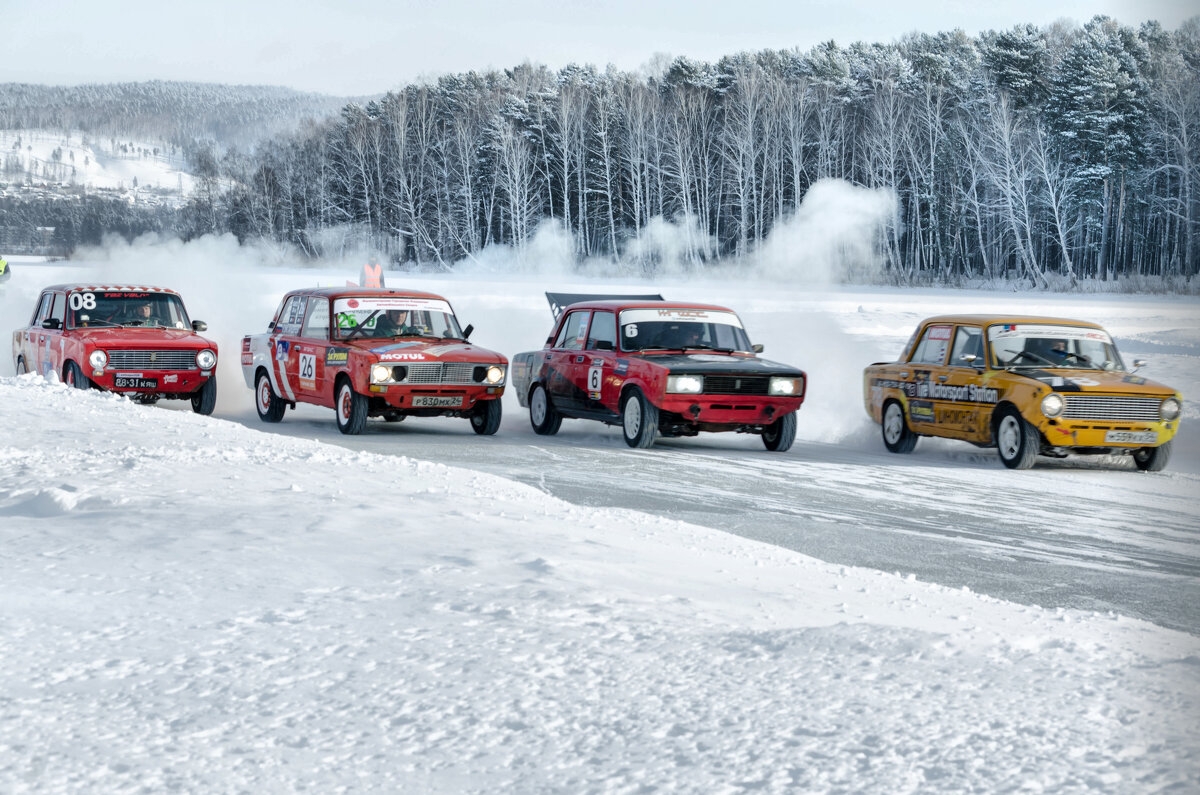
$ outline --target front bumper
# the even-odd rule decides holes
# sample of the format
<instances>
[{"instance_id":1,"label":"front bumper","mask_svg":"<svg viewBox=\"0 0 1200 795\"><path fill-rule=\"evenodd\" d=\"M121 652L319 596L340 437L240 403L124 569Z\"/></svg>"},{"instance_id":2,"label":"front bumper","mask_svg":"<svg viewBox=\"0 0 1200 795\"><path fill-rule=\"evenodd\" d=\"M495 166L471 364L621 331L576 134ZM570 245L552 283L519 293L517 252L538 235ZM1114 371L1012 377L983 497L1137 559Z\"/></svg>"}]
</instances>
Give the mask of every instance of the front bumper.
<instances>
[{"instance_id":1,"label":"front bumper","mask_svg":"<svg viewBox=\"0 0 1200 795\"><path fill-rule=\"evenodd\" d=\"M483 400L498 399L504 394L505 386L428 385L424 386L402 385L383 385L371 384L367 393L370 397L382 399L389 407L406 410L414 410L439 409L447 411L469 410L477 402Z\"/></svg>"},{"instance_id":2,"label":"front bumper","mask_svg":"<svg viewBox=\"0 0 1200 795\"><path fill-rule=\"evenodd\" d=\"M162 395L189 394L200 388L215 375L215 370L167 371L146 370L128 371L107 370L101 371L92 370L87 373L92 382L103 389L124 394L158 394ZM154 382L154 386L147 386L145 382Z\"/></svg>"},{"instance_id":3,"label":"front bumper","mask_svg":"<svg viewBox=\"0 0 1200 795\"><path fill-rule=\"evenodd\" d=\"M709 424L737 426L770 424L781 417L800 408L804 397L796 397L698 394L694 395L670 393L666 395L659 406L660 410L679 415L683 420L697 424Z\"/></svg>"},{"instance_id":4,"label":"front bumper","mask_svg":"<svg viewBox=\"0 0 1200 795\"><path fill-rule=\"evenodd\" d=\"M1132 449L1159 446L1171 440L1178 430L1179 420L1152 422L1094 422L1074 420L1043 420L1037 426L1050 446L1064 448L1099 448L1103 447ZM1149 434L1153 434L1155 441L1149 441Z\"/></svg>"}]
</instances>

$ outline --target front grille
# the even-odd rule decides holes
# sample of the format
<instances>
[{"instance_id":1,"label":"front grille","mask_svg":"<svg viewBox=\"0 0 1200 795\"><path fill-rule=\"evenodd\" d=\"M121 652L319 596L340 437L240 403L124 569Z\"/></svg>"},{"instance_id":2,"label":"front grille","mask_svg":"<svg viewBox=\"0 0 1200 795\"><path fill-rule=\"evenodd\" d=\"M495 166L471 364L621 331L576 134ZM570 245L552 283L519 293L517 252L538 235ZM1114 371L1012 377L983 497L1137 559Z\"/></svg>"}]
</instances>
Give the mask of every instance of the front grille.
<instances>
[{"instance_id":1,"label":"front grille","mask_svg":"<svg viewBox=\"0 0 1200 795\"><path fill-rule=\"evenodd\" d=\"M770 376L739 376L717 375L705 375L703 388L704 394L732 394L767 395Z\"/></svg>"},{"instance_id":2,"label":"front grille","mask_svg":"<svg viewBox=\"0 0 1200 795\"><path fill-rule=\"evenodd\" d=\"M1065 400L1064 419L1093 421L1148 422L1160 420L1160 412L1161 398L1148 397L1098 396L1088 395L1064 395Z\"/></svg>"},{"instance_id":3,"label":"front grille","mask_svg":"<svg viewBox=\"0 0 1200 795\"><path fill-rule=\"evenodd\" d=\"M109 350L108 355L108 369L130 370L189 370L196 369L196 350Z\"/></svg>"},{"instance_id":4,"label":"front grille","mask_svg":"<svg viewBox=\"0 0 1200 795\"><path fill-rule=\"evenodd\" d=\"M409 384L448 384L467 385L479 383L474 377L474 371L478 365L471 363L424 363L407 365L407 375L402 383Z\"/></svg>"}]
</instances>

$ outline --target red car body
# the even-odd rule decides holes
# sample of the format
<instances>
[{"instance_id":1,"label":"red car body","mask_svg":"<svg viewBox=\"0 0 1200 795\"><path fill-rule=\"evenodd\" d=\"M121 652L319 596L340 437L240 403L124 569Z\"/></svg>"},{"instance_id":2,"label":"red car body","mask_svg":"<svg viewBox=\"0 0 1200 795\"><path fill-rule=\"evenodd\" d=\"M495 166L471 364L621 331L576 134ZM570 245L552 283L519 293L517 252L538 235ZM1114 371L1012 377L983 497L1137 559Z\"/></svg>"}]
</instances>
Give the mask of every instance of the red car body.
<instances>
[{"instance_id":1,"label":"red car body","mask_svg":"<svg viewBox=\"0 0 1200 795\"><path fill-rule=\"evenodd\" d=\"M460 331L448 301L432 293L395 289L348 287L293 290L284 297L266 333L244 337L240 360L247 385L255 389L257 410L264 421L277 422L287 408L302 402L335 409L339 429L346 433L360 433L370 415L397 422L408 416L450 416L468 418L477 434L492 434L498 429L508 362L504 356L468 342L471 327ZM414 321L409 333L380 336L381 312L402 311Z\"/></svg>"},{"instance_id":2,"label":"red car body","mask_svg":"<svg viewBox=\"0 0 1200 795\"><path fill-rule=\"evenodd\" d=\"M70 385L81 388L93 387L121 393L147 403L163 398L190 399L197 413L210 414L215 404L217 344L197 333L206 329L205 323L189 320L178 293L168 289L145 286L65 284L44 288L27 326L13 332L13 361L17 372L36 372L48 377L57 376ZM148 322L129 315L135 306L143 304L161 307L167 317Z\"/></svg>"},{"instance_id":3,"label":"red car body","mask_svg":"<svg viewBox=\"0 0 1200 795\"><path fill-rule=\"evenodd\" d=\"M757 358L762 346L751 346L736 314L727 308L704 304L640 300L591 300L572 304L563 310L542 350L517 354L513 360L513 381L521 405L530 408L534 430L540 434L555 433L563 417L591 419L624 427L626 443L634 447L650 447L655 431L665 436L692 436L700 432L729 431L759 434L769 450L784 451L791 446L795 433L795 414L804 400L805 374L799 369ZM691 345L665 335L695 334Z\"/></svg>"}]
</instances>

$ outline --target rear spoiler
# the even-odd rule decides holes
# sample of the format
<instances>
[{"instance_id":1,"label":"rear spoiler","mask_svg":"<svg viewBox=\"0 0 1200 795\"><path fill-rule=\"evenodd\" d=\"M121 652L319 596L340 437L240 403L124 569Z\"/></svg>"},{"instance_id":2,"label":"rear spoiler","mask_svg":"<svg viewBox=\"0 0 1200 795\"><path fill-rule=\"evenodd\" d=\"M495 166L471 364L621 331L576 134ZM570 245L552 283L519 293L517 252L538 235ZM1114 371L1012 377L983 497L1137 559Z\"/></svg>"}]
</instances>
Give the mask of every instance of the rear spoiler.
<instances>
[{"instance_id":1,"label":"rear spoiler","mask_svg":"<svg viewBox=\"0 0 1200 795\"><path fill-rule=\"evenodd\" d=\"M545 292L546 296L555 319L559 317L564 309L571 304L586 301L621 299L628 300L653 300L660 301L664 300L662 296L658 294L637 295L625 294L587 294L557 293Z\"/></svg>"}]
</instances>

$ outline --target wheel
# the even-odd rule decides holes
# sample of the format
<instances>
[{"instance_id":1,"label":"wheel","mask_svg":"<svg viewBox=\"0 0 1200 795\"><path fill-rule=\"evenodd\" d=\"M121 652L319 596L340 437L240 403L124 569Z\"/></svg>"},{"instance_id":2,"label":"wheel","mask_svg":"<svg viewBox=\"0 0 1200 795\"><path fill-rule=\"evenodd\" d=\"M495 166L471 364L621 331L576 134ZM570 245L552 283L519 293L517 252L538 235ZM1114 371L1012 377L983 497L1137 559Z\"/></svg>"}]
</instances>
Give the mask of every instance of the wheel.
<instances>
[{"instance_id":1,"label":"wheel","mask_svg":"<svg viewBox=\"0 0 1200 795\"><path fill-rule=\"evenodd\" d=\"M86 390L91 388L91 382L83 373L77 364L73 361L69 361L64 371L63 378L63 382L70 387Z\"/></svg>"},{"instance_id":2,"label":"wheel","mask_svg":"<svg viewBox=\"0 0 1200 795\"><path fill-rule=\"evenodd\" d=\"M193 411L198 414L205 415L211 415L214 409L217 395L217 386L215 377L211 377L204 385L191 396L191 403Z\"/></svg>"},{"instance_id":3,"label":"wheel","mask_svg":"<svg viewBox=\"0 0 1200 795\"><path fill-rule=\"evenodd\" d=\"M794 442L797 426L796 412L790 412L764 428L761 437L763 443L767 450L775 452L785 452L790 449Z\"/></svg>"},{"instance_id":4,"label":"wheel","mask_svg":"<svg viewBox=\"0 0 1200 795\"><path fill-rule=\"evenodd\" d=\"M561 425L562 417L553 404L542 384L537 384L534 388L530 398L529 406L531 424L536 434L543 435L553 435L557 433Z\"/></svg>"},{"instance_id":5,"label":"wheel","mask_svg":"<svg viewBox=\"0 0 1200 795\"><path fill-rule=\"evenodd\" d=\"M23 357L18 357L15 364L15 375L21 375L26 374L28 370L25 365Z\"/></svg>"},{"instance_id":6,"label":"wheel","mask_svg":"<svg viewBox=\"0 0 1200 795\"><path fill-rule=\"evenodd\" d=\"M919 437L908 427L902 405L898 402L893 400L884 405L882 428L883 440L887 449L893 453L907 454L913 450Z\"/></svg>"},{"instance_id":7,"label":"wheel","mask_svg":"<svg viewBox=\"0 0 1200 795\"><path fill-rule=\"evenodd\" d=\"M996 441L1000 457L1005 466L1011 469L1027 469L1033 466L1039 447L1039 433L1030 423L1026 422L1015 408L1009 406L1001 409L996 426Z\"/></svg>"},{"instance_id":8,"label":"wheel","mask_svg":"<svg viewBox=\"0 0 1200 795\"><path fill-rule=\"evenodd\" d=\"M1172 442L1168 441L1156 447L1149 447L1137 449L1132 455L1138 470L1155 472L1164 469L1170 458L1172 446Z\"/></svg>"},{"instance_id":9,"label":"wheel","mask_svg":"<svg viewBox=\"0 0 1200 795\"><path fill-rule=\"evenodd\" d=\"M344 379L340 383L337 389L335 404L335 411L338 428L343 434L354 435L361 433L365 425L368 411L368 399L363 395L356 393L349 381Z\"/></svg>"},{"instance_id":10,"label":"wheel","mask_svg":"<svg viewBox=\"0 0 1200 795\"><path fill-rule=\"evenodd\" d=\"M287 406L284 400L279 397L274 393L268 374L264 371L260 371L257 377L255 390L256 394L256 406L260 419L265 422L275 423L280 421L283 417Z\"/></svg>"},{"instance_id":11,"label":"wheel","mask_svg":"<svg viewBox=\"0 0 1200 795\"><path fill-rule=\"evenodd\" d=\"M653 445L658 425L658 409L649 402L641 391L635 387L626 398L622 413L622 425L625 441L630 447L646 449Z\"/></svg>"},{"instance_id":12,"label":"wheel","mask_svg":"<svg viewBox=\"0 0 1200 795\"><path fill-rule=\"evenodd\" d=\"M382 416L385 422L392 423L396 423L404 421L407 415L404 414L398 411L387 411Z\"/></svg>"},{"instance_id":13,"label":"wheel","mask_svg":"<svg viewBox=\"0 0 1200 795\"><path fill-rule=\"evenodd\" d=\"M472 428L478 435L494 435L500 426L502 415L502 408L500 399L491 399L477 403L475 408L470 418Z\"/></svg>"}]
</instances>

